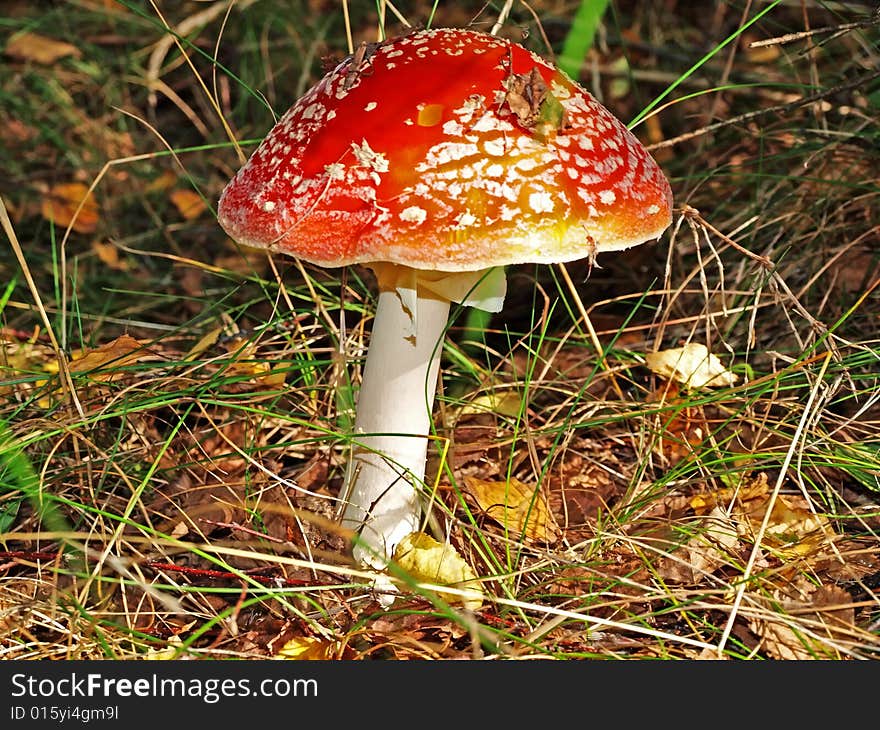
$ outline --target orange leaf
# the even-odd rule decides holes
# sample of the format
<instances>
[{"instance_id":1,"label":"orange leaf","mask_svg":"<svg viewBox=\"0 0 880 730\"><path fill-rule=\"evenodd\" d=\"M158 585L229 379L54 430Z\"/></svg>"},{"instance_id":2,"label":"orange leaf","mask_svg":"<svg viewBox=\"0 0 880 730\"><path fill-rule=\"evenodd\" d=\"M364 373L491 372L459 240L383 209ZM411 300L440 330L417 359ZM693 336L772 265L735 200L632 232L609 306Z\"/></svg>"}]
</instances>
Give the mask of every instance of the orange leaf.
<instances>
[{"instance_id":1,"label":"orange leaf","mask_svg":"<svg viewBox=\"0 0 880 730\"><path fill-rule=\"evenodd\" d=\"M128 270L128 262L119 258L119 249L111 243L106 243L95 240L92 244L92 248L102 262L111 269L119 271L124 271Z\"/></svg>"},{"instance_id":2,"label":"orange leaf","mask_svg":"<svg viewBox=\"0 0 880 730\"><path fill-rule=\"evenodd\" d=\"M163 192L171 188L178 180L178 176L170 170L165 170L148 184L145 186L145 192L152 193L159 192Z\"/></svg>"},{"instance_id":3,"label":"orange leaf","mask_svg":"<svg viewBox=\"0 0 880 730\"><path fill-rule=\"evenodd\" d=\"M189 220L195 219L205 211L206 207L204 199L194 191L186 189L172 191L170 195L171 201L184 219Z\"/></svg>"},{"instance_id":4,"label":"orange leaf","mask_svg":"<svg viewBox=\"0 0 880 730\"><path fill-rule=\"evenodd\" d=\"M61 58L69 56L81 57L81 51L71 44L29 32L24 32L13 37L6 46L4 50L5 54L17 59L31 61L48 66Z\"/></svg>"},{"instance_id":5,"label":"orange leaf","mask_svg":"<svg viewBox=\"0 0 880 730\"><path fill-rule=\"evenodd\" d=\"M54 186L42 200L42 216L60 226L65 227L72 226L73 230L82 233L91 233L96 229L99 218L99 211L97 202L87 186L82 183L62 183Z\"/></svg>"}]
</instances>

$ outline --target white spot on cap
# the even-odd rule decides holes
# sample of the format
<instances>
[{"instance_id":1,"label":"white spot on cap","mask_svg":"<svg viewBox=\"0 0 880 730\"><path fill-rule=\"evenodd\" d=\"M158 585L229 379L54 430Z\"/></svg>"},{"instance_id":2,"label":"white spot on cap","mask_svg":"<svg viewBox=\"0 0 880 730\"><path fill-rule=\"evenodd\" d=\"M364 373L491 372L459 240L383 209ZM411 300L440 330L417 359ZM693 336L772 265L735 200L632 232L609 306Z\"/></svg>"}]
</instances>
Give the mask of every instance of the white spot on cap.
<instances>
[{"instance_id":1,"label":"white spot on cap","mask_svg":"<svg viewBox=\"0 0 880 730\"><path fill-rule=\"evenodd\" d=\"M309 105L302 111L301 118L307 120L313 118L322 107L322 105L318 103L313 103Z\"/></svg>"},{"instance_id":2,"label":"white spot on cap","mask_svg":"<svg viewBox=\"0 0 880 730\"><path fill-rule=\"evenodd\" d=\"M650 215L654 215L659 212L660 208L656 205L652 205L648 207L647 212Z\"/></svg>"},{"instance_id":3,"label":"white spot on cap","mask_svg":"<svg viewBox=\"0 0 880 730\"><path fill-rule=\"evenodd\" d=\"M476 217L467 210L459 215L455 221L455 226L458 228L463 228L471 226L477 221Z\"/></svg>"},{"instance_id":4,"label":"white spot on cap","mask_svg":"<svg viewBox=\"0 0 880 730\"><path fill-rule=\"evenodd\" d=\"M529 205L535 213L541 213L550 212L553 210L554 206L553 200L549 194L545 192L536 192L529 195Z\"/></svg>"},{"instance_id":5,"label":"white spot on cap","mask_svg":"<svg viewBox=\"0 0 880 730\"><path fill-rule=\"evenodd\" d=\"M267 200L263 202L262 206L261 206L264 212L270 213L274 210L276 206L275 202Z\"/></svg>"},{"instance_id":6,"label":"white spot on cap","mask_svg":"<svg viewBox=\"0 0 880 730\"><path fill-rule=\"evenodd\" d=\"M571 94L568 89L564 86L555 81L551 81L551 90L553 95L558 99L565 99L570 98Z\"/></svg>"},{"instance_id":7,"label":"white spot on cap","mask_svg":"<svg viewBox=\"0 0 880 730\"><path fill-rule=\"evenodd\" d=\"M367 141L363 139L361 145L353 142L351 146L353 152L360 165L377 173L383 173L388 171L389 167L389 162L383 153L378 153L371 149Z\"/></svg>"},{"instance_id":8,"label":"white spot on cap","mask_svg":"<svg viewBox=\"0 0 880 730\"><path fill-rule=\"evenodd\" d=\"M479 133L494 131L509 131L513 129L512 125L505 121L499 119L493 115L483 115L473 126L472 130Z\"/></svg>"},{"instance_id":9,"label":"white spot on cap","mask_svg":"<svg viewBox=\"0 0 880 730\"><path fill-rule=\"evenodd\" d=\"M476 111L482 108L484 104L484 97L476 94L467 97L460 108L454 110L453 113L462 116L470 116Z\"/></svg>"},{"instance_id":10,"label":"white spot on cap","mask_svg":"<svg viewBox=\"0 0 880 730\"><path fill-rule=\"evenodd\" d=\"M377 103L373 101L374 102L370 102L364 107L364 111L369 112L377 108L378 104Z\"/></svg>"},{"instance_id":11,"label":"white spot on cap","mask_svg":"<svg viewBox=\"0 0 880 730\"><path fill-rule=\"evenodd\" d=\"M504 143L502 139L494 139L490 140L486 140L483 145L483 149L486 154L499 157L504 156L506 152Z\"/></svg>"},{"instance_id":12,"label":"white spot on cap","mask_svg":"<svg viewBox=\"0 0 880 730\"><path fill-rule=\"evenodd\" d=\"M420 172L429 170L433 168L439 168L450 163L459 161L469 157L479 157L479 150L476 145L456 142L445 142L434 146L427 152L425 161L420 163L415 169Z\"/></svg>"},{"instance_id":13,"label":"white spot on cap","mask_svg":"<svg viewBox=\"0 0 880 730\"><path fill-rule=\"evenodd\" d=\"M599 198L601 202L606 205L610 205L614 203L616 199L616 195L613 191L609 190L602 190L599 194Z\"/></svg>"},{"instance_id":14,"label":"white spot on cap","mask_svg":"<svg viewBox=\"0 0 880 730\"><path fill-rule=\"evenodd\" d=\"M450 136L460 136L463 134L464 130L463 126L455 120L449 120L443 124L442 129L443 133Z\"/></svg>"},{"instance_id":15,"label":"white spot on cap","mask_svg":"<svg viewBox=\"0 0 880 730\"><path fill-rule=\"evenodd\" d=\"M331 180L342 180L345 176L345 166L341 163L331 163L325 166L325 170Z\"/></svg>"},{"instance_id":16,"label":"white spot on cap","mask_svg":"<svg viewBox=\"0 0 880 730\"><path fill-rule=\"evenodd\" d=\"M411 206L404 209L399 215L400 219L406 222L410 222L419 225L425 221L427 214L425 210L417 206Z\"/></svg>"}]
</instances>

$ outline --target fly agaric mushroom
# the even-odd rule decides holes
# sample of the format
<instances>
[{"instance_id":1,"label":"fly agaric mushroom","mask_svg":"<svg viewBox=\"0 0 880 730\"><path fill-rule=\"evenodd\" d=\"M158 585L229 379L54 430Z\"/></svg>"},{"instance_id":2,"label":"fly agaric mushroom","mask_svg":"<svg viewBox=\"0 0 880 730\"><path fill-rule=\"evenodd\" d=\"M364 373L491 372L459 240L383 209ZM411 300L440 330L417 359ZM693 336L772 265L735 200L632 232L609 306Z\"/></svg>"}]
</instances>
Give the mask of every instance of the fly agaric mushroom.
<instances>
[{"instance_id":1,"label":"fly agaric mushroom","mask_svg":"<svg viewBox=\"0 0 880 730\"><path fill-rule=\"evenodd\" d=\"M360 562L384 568L401 538L418 529L432 407L450 301L498 312L505 294L504 265L593 259L599 252L624 249L659 237L671 222L671 187L654 160L619 120L562 72L523 47L491 35L459 29L433 29L362 47L319 81L280 120L224 190L219 203L219 222L234 240L331 268L363 263L376 272L379 294L356 410L355 434L343 492L342 524L361 533L353 552Z\"/></svg>"}]
</instances>

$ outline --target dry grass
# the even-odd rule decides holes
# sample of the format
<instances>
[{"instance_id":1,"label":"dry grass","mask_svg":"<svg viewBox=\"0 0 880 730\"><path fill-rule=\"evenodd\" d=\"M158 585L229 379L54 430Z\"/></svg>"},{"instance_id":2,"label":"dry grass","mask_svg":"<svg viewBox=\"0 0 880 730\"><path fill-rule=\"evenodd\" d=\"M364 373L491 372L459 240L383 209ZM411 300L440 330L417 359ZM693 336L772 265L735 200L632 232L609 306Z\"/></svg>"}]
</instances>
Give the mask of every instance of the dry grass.
<instances>
[{"instance_id":1,"label":"dry grass","mask_svg":"<svg viewBox=\"0 0 880 730\"><path fill-rule=\"evenodd\" d=\"M226 3L68 3L43 12L22 1L3 20L0 131L10 246L0 251L2 342L0 369L0 548L0 658L266 657L381 658L525 657L586 658L876 658L878 647L880 436L877 293L880 276L880 82L876 73L880 27L869 6L804 3L614 3L580 78L623 120L653 109L635 129L668 172L677 205L674 225L659 243L598 260L599 268L516 267L506 309L475 339L459 312L446 346L437 445L428 468L435 488L432 529L451 542L481 578L484 605L474 612L410 582L389 611L345 554L345 539L331 519L343 472L347 427L372 313L372 280L367 270L326 271L240 249L223 236L212 214L220 190L245 155L282 111L322 73L321 59L346 53L345 17L336 3L291 2L276 4ZM645 353L701 342L739 377L732 386L686 390L645 368ZM563 3L515 6L502 32L546 53L536 21L558 49L574 9ZM504 521L479 502L479 483L516 484L535 495L529 522ZM491 27L497 13L460 3L438 8L434 25ZM72 44L49 63L9 47L24 29ZM361 6L350 15L354 42L375 32L378 17ZM58 196L70 182L92 189L96 206L84 207ZM409 20L423 22L431 9L418 6Z\"/></svg>"}]
</instances>

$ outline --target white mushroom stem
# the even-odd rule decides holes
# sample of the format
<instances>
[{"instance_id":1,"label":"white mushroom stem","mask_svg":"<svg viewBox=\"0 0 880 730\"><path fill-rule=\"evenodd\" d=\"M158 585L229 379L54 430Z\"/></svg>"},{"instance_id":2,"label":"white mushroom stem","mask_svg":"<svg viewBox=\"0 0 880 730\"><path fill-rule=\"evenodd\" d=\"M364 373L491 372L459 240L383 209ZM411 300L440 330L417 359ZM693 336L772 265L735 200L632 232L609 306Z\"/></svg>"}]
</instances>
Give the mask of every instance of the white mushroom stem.
<instances>
[{"instance_id":1,"label":"white mushroom stem","mask_svg":"<svg viewBox=\"0 0 880 730\"><path fill-rule=\"evenodd\" d=\"M361 533L354 547L354 556L361 564L384 568L402 538L418 529L421 516L420 494L423 490L428 440L431 432L431 414L435 394L444 334L451 302L416 285L415 311L410 311L400 291L388 286L381 286L356 409L355 431L343 495L345 502L341 525Z\"/></svg>"}]
</instances>

